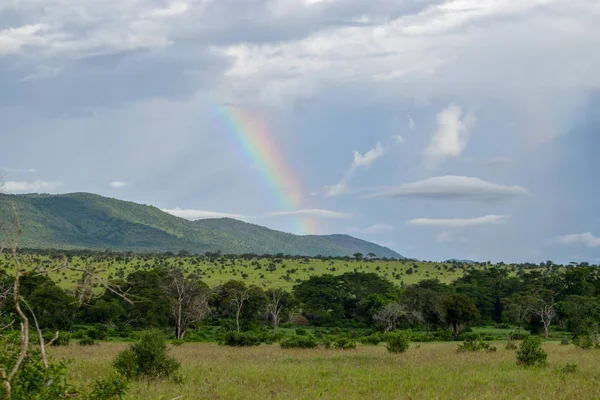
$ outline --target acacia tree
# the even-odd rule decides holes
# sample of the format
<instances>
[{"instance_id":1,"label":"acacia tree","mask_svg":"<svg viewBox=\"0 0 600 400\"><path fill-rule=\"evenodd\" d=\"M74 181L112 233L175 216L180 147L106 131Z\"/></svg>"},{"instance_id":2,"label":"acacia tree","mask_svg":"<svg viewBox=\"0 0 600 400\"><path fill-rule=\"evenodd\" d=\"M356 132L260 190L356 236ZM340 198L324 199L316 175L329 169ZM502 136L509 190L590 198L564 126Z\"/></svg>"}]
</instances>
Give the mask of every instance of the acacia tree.
<instances>
[{"instance_id":1,"label":"acacia tree","mask_svg":"<svg viewBox=\"0 0 600 400\"><path fill-rule=\"evenodd\" d=\"M172 269L167 272L165 289L169 302L171 314L175 322L176 339L183 339L187 331L192 325L201 321L210 313L209 300L212 292L207 285L202 283L185 277L180 269Z\"/></svg>"},{"instance_id":2,"label":"acacia tree","mask_svg":"<svg viewBox=\"0 0 600 400\"><path fill-rule=\"evenodd\" d=\"M476 321L480 318L480 314L473 300L467 296L462 294L458 294L447 297L444 301L446 309L446 322L452 327L455 339L460 333L465 325Z\"/></svg>"}]
</instances>

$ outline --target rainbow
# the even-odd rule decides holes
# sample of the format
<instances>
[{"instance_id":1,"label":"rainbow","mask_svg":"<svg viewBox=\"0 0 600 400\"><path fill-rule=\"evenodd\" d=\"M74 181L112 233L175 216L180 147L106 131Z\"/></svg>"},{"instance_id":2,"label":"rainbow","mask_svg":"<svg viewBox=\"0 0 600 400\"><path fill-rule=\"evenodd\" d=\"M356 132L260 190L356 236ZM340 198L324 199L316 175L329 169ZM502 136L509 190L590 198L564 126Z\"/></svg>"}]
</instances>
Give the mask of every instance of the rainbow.
<instances>
[{"instance_id":1,"label":"rainbow","mask_svg":"<svg viewBox=\"0 0 600 400\"><path fill-rule=\"evenodd\" d=\"M233 135L241 151L248 160L261 171L266 184L271 190L275 197L278 204L286 211L297 211L306 201L305 196L306 192L301 184L300 180L286 161L286 157L270 132L266 123L257 117L238 107L227 105L213 101L214 109L219 118ZM298 216L294 217L295 225L292 230L295 233L306 234L315 232L314 219Z\"/></svg>"}]
</instances>

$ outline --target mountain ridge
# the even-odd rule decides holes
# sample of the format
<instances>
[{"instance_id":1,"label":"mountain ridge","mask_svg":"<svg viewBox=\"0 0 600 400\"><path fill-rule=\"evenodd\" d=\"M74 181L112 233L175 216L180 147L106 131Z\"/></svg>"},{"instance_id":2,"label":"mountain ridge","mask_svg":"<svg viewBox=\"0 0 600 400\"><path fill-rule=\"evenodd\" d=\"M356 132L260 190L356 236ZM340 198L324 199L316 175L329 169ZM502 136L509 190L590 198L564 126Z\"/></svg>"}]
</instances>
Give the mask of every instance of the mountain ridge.
<instances>
[{"instance_id":1,"label":"mountain ridge","mask_svg":"<svg viewBox=\"0 0 600 400\"><path fill-rule=\"evenodd\" d=\"M169 214L154 206L82 192L63 194L2 194L2 201L13 201L17 209L23 230L21 245L32 249L41 248L140 251L187 251L193 253L203 253L209 251L219 251L232 254L254 253L261 254L285 254L307 256L344 256L356 253L375 253L378 257L403 258L400 254L386 247L347 235L340 234L328 235L298 235L274 230L269 228L230 218L206 219L192 221ZM10 219L10 209L0 203L0 220Z\"/></svg>"}]
</instances>

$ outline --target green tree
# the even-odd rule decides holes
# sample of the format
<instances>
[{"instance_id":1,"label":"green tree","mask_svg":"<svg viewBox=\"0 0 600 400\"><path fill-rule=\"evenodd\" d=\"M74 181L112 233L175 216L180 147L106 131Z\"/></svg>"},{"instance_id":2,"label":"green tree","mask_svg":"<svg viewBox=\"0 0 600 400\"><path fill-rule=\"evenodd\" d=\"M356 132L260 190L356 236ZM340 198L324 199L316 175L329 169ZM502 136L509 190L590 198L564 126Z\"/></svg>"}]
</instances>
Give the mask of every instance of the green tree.
<instances>
[{"instance_id":1,"label":"green tree","mask_svg":"<svg viewBox=\"0 0 600 400\"><path fill-rule=\"evenodd\" d=\"M451 327L454 333L456 339L466 325L476 322L480 318L480 314L473 300L462 294L456 294L445 298L444 302L446 310L446 321Z\"/></svg>"}]
</instances>

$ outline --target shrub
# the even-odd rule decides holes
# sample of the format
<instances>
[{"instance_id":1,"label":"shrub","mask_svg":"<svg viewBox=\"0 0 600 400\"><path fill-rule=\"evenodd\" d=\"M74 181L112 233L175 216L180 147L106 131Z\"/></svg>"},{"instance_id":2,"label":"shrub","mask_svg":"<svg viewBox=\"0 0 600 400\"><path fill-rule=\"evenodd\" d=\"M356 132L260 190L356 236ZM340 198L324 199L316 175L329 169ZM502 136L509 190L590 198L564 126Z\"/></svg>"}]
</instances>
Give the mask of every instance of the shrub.
<instances>
[{"instance_id":1,"label":"shrub","mask_svg":"<svg viewBox=\"0 0 600 400\"><path fill-rule=\"evenodd\" d=\"M172 340L171 343L174 346L182 346L185 342L186 344L185 340L174 339L176 340Z\"/></svg>"},{"instance_id":2,"label":"shrub","mask_svg":"<svg viewBox=\"0 0 600 400\"><path fill-rule=\"evenodd\" d=\"M133 344L127 349L120 353L113 362L113 365L117 371L128 379L138 379L143 377L151 379L158 379L172 377L180 367L180 364L173 358L168 355L166 339L163 333L156 330L141 333L139 341Z\"/></svg>"},{"instance_id":3,"label":"shrub","mask_svg":"<svg viewBox=\"0 0 600 400\"><path fill-rule=\"evenodd\" d=\"M453 333L451 330L445 329L439 329L435 334L435 336L438 340L443 341L452 341L453 339Z\"/></svg>"},{"instance_id":4,"label":"shrub","mask_svg":"<svg viewBox=\"0 0 600 400\"><path fill-rule=\"evenodd\" d=\"M97 345L97 343L96 341L89 337L84 337L84 338L80 340L78 344L82 346L90 346Z\"/></svg>"},{"instance_id":5,"label":"shrub","mask_svg":"<svg viewBox=\"0 0 600 400\"><path fill-rule=\"evenodd\" d=\"M106 340L108 336L108 327L104 325L100 324L96 324L95 327L88 331L88 336L93 339L96 340Z\"/></svg>"},{"instance_id":6,"label":"shrub","mask_svg":"<svg viewBox=\"0 0 600 400\"><path fill-rule=\"evenodd\" d=\"M518 347L514 340L509 340L506 344L505 348L508 350L516 350Z\"/></svg>"},{"instance_id":7,"label":"shrub","mask_svg":"<svg viewBox=\"0 0 600 400\"><path fill-rule=\"evenodd\" d=\"M292 337L285 339L280 343L281 348L287 349L292 348L315 348L318 346L318 342L315 337L311 335L301 336L296 335Z\"/></svg>"},{"instance_id":8,"label":"shrub","mask_svg":"<svg viewBox=\"0 0 600 400\"><path fill-rule=\"evenodd\" d=\"M362 336L359 340L360 344L371 345L377 345L383 341L382 337L379 333L375 333L367 336Z\"/></svg>"},{"instance_id":9,"label":"shrub","mask_svg":"<svg viewBox=\"0 0 600 400\"><path fill-rule=\"evenodd\" d=\"M468 351L473 352L484 351L495 352L497 347L492 346L488 343L479 339L473 339L469 338L469 339L464 341L460 346L459 344L457 351L461 352Z\"/></svg>"},{"instance_id":10,"label":"shrub","mask_svg":"<svg viewBox=\"0 0 600 400\"><path fill-rule=\"evenodd\" d=\"M263 341L261 337L253 332L229 332L225 334L220 343L224 345L241 347L256 346L260 345Z\"/></svg>"},{"instance_id":11,"label":"shrub","mask_svg":"<svg viewBox=\"0 0 600 400\"><path fill-rule=\"evenodd\" d=\"M580 335L573 341L575 345L581 348L582 349L590 349L594 347L594 338L590 335Z\"/></svg>"},{"instance_id":12,"label":"shrub","mask_svg":"<svg viewBox=\"0 0 600 400\"><path fill-rule=\"evenodd\" d=\"M523 366L546 365L547 353L542 349L541 344L542 342L540 337L536 336L529 336L521 342L520 346L517 352L517 364Z\"/></svg>"},{"instance_id":13,"label":"shrub","mask_svg":"<svg viewBox=\"0 0 600 400\"><path fill-rule=\"evenodd\" d=\"M334 337L332 341L333 342L333 346L337 349L347 350L348 349L352 349L356 348L356 342L352 339L350 337L344 336L337 336L339 337Z\"/></svg>"},{"instance_id":14,"label":"shrub","mask_svg":"<svg viewBox=\"0 0 600 400\"><path fill-rule=\"evenodd\" d=\"M561 368L561 372L564 374L576 373L578 370L578 364L574 363L567 363Z\"/></svg>"},{"instance_id":15,"label":"shrub","mask_svg":"<svg viewBox=\"0 0 600 400\"><path fill-rule=\"evenodd\" d=\"M71 336L74 339L82 339L87 336L87 331L85 330L80 329L75 331L74 331Z\"/></svg>"},{"instance_id":16,"label":"shrub","mask_svg":"<svg viewBox=\"0 0 600 400\"><path fill-rule=\"evenodd\" d=\"M386 343L386 347L389 352L394 353L400 353L404 352L408 349L410 345L411 335L411 331L402 331L398 332L391 332L386 334L384 338Z\"/></svg>"},{"instance_id":17,"label":"shrub","mask_svg":"<svg viewBox=\"0 0 600 400\"><path fill-rule=\"evenodd\" d=\"M91 387L91 389L87 397L88 400L104 400L116 398L121 399L126 392L128 387L128 381L119 376L115 376L113 377L94 381Z\"/></svg>"},{"instance_id":18,"label":"shrub","mask_svg":"<svg viewBox=\"0 0 600 400\"><path fill-rule=\"evenodd\" d=\"M561 339L560 344L563 345L569 345L571 342L569 338L567 337L565 337Z\"/></svg>"},{"instance_id":19,"label":"shrub","mask_svg":"<svg viewBox=\"0 0 600 400\"><path fill-rule=\"evenodd\" d=\"M306 330L302 328L299 328L295 330L296 335L302 336L306 336L308 334Z\"/></svg>"},{"instance_id":20,"label":"shrub","mask_svg":"<svg viewBox=\"0 0 600 400\"><path fill-rule=\"evenodd\" d=\"M46 338L45 339L46 343L51 343L52 346L68 346L70 342L71 338L71 334L67 332L59 332L55 339L54 340L54 336Z\"/></svg>"}]
</instances>

